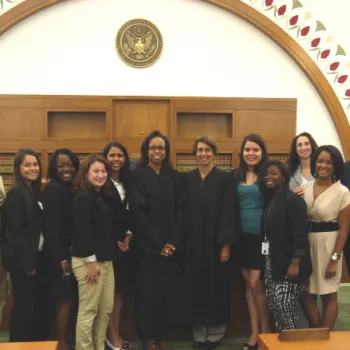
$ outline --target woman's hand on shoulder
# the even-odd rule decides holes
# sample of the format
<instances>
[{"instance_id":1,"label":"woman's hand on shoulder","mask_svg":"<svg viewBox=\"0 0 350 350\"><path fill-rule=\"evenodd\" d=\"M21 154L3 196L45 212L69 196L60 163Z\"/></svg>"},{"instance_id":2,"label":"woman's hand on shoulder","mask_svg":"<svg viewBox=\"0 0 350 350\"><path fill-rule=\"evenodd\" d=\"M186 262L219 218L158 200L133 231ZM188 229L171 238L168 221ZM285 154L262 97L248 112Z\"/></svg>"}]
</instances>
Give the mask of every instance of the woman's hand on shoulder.
<instances>
[{"instance_id":1,"label":"woman's hand on shoulder","mask_svg":"<svg viewBox=\"0 0 350 350\"><path fill-rule=\"evenodd\" d=\"M304 193L304 188L301 186L297 187L292 191L301 197L304 198L305 192Z\"/></svg>"}]
</instances>

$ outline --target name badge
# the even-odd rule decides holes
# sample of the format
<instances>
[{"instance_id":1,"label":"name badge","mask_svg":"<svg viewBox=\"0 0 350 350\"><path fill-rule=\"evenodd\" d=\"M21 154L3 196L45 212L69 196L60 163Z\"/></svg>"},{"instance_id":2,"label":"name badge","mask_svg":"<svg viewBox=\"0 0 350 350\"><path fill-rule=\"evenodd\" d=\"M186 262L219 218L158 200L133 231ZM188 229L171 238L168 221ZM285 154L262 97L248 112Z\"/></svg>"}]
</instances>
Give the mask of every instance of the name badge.
<instances>
[{"instance_id":1,"label":"name badge","mask_svg":"<svg viewBox=\"0 0 350 350\"><path fill-rule=\"evenodd\" d=\"M262 249L261 251L262 255L269 255L269 242L263 242L262 245Z\"/></svg>"}]
</instances>

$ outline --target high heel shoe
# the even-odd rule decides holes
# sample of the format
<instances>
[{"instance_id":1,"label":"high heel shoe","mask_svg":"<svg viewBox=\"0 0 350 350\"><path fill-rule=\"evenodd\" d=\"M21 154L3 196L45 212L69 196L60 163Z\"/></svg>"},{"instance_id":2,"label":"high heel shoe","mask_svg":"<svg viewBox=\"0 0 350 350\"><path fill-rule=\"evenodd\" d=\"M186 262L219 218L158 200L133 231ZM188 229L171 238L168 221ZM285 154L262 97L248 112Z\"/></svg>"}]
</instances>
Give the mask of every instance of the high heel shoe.
<instances>
[{"instance_id":1,"label":"high heel shoe","mask_svg":"<svg viewBox=\"0 0 350 350\"><path fill-rule=\"evenodd\" d=\"M105 341L109 349L110 348L112 350L122 350L125 348L121 347L115 347L111 344L107 338L106 336Z\"/></svg>"}]
</instances>

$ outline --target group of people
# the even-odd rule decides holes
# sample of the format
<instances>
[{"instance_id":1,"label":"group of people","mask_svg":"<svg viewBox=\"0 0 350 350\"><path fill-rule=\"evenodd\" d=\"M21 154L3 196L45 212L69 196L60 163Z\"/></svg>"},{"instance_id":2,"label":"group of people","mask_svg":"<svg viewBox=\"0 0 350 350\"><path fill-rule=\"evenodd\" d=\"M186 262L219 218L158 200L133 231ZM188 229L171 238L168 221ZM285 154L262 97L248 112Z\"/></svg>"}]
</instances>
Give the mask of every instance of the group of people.
<instances>
[{"instance_id":1,"label":"group of people","mask_svg":"<svg viewBox=\"0 0 350 350\"><path fill-rule=\"evenodd\" d=\"M246 296L252 333L243 346L244 350L257 350L257 334L300 327L297 306L301 305L310 327L333 327L337 317L337 293L341 277L342 255L349 229L350 211L350 192L340 181L344 176L344 161L338 149L330 145L318 147L311 134L303 133L293 138L288 164L269 159L265 142L259 135L249 134L242 142L238 168L224 171L215 167L216 143L208 136L199 137L194 142L192 151L199 168L185 173L179 173L171 167L169 139L157 130L146 137L141 146L141 156L134 170L130 171L130 160L126 148L118 142L109 143L100 154L91 154L80 166L78 157L69 149L57 149L51 157L48 171L49 183L41 190L41 162L37 153L29 149L19 149L14 158L15 184L6 195L2 210L3 238L2 249L2 263L10 275L14 298L10 328L10 341L35 341L49 339L54 314L56 318L56 334L59 350L70 349L69 331L74 317L74 305L78 305L74 342L78 350L103 350L106 344L111 349L129 349L133 345L121 337L119 329L123 299L130 289L134 288L137 332L146 350L169 350L168 340L174 328L187 321L193 330L193 348L210 350L217 347L224 335L229 319L231 261L234 254L246 286ZM317 296L322 296L322 313L317 304Z\"/></svg>"}]
</instances>

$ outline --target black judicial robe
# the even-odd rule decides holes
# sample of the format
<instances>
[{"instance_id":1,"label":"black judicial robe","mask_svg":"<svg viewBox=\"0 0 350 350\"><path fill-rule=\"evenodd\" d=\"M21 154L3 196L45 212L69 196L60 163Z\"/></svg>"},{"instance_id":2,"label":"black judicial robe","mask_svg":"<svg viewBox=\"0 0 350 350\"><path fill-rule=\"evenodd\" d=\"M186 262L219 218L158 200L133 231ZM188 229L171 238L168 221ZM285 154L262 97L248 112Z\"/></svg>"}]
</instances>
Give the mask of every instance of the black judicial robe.
<instances>
[{"instance_id":1,"label":"black judicial robe","mask_svg":"<svg viewBox=\"0 0 350 350\"><path fill-rule=\"evenodd\" d=\"M228 196L232 193L229 189L228 174L214 167L203 181L198 169L185 173L185 182L187 199L184 211L184 216L187 244L187 257L186 272L190 298L189 302L191 313L190 317L193 324L212 326L228 323L229 309L229 283L231 266L230 262L220 263L220 255L223 244L231 244L235 242L235 235L233 227L233 199Z\"/></svg>"},{"instance_id":2,"label":"black judicial robe","mask_svg":"<svg viewBox=\"0 0 350 350\"><path fill-rule=\"evenodd\" d=\"M137 169L132 172L136 193L135 195L138 208L139 220L135 238L143 252L148 256L155 255L159 255L162 249L166 243L174 245L177 251L181 250L183 243L183 237L184 233L181 208L184 200L184 193L180 174L174 169L163 167L158 175L151 167L148 166L143 168Z\"/></svg>"},{"instance_id":3,"label":"black judicial robe","mask_svg":"<svg viewBox=\"0 0 350 350\"><path fill-rule=\"evenodd\" d=\"M149 166L132 171L135 189L135 195L137 206L136 211L139 217L137 226L135 230L134 237L138 250L137 258L138 262L138 277L136 283L136 308L139 338L143 340L156 339L160 340L173 331L181 321L179 307L179 296L182 271L183 235L182 207L184 199L183 187L180 174L171 168L161 168L159 175ZM160 254L166 243L173 244L177 248L172 257L165 257Z\"/></svg>"}]
</instances>

